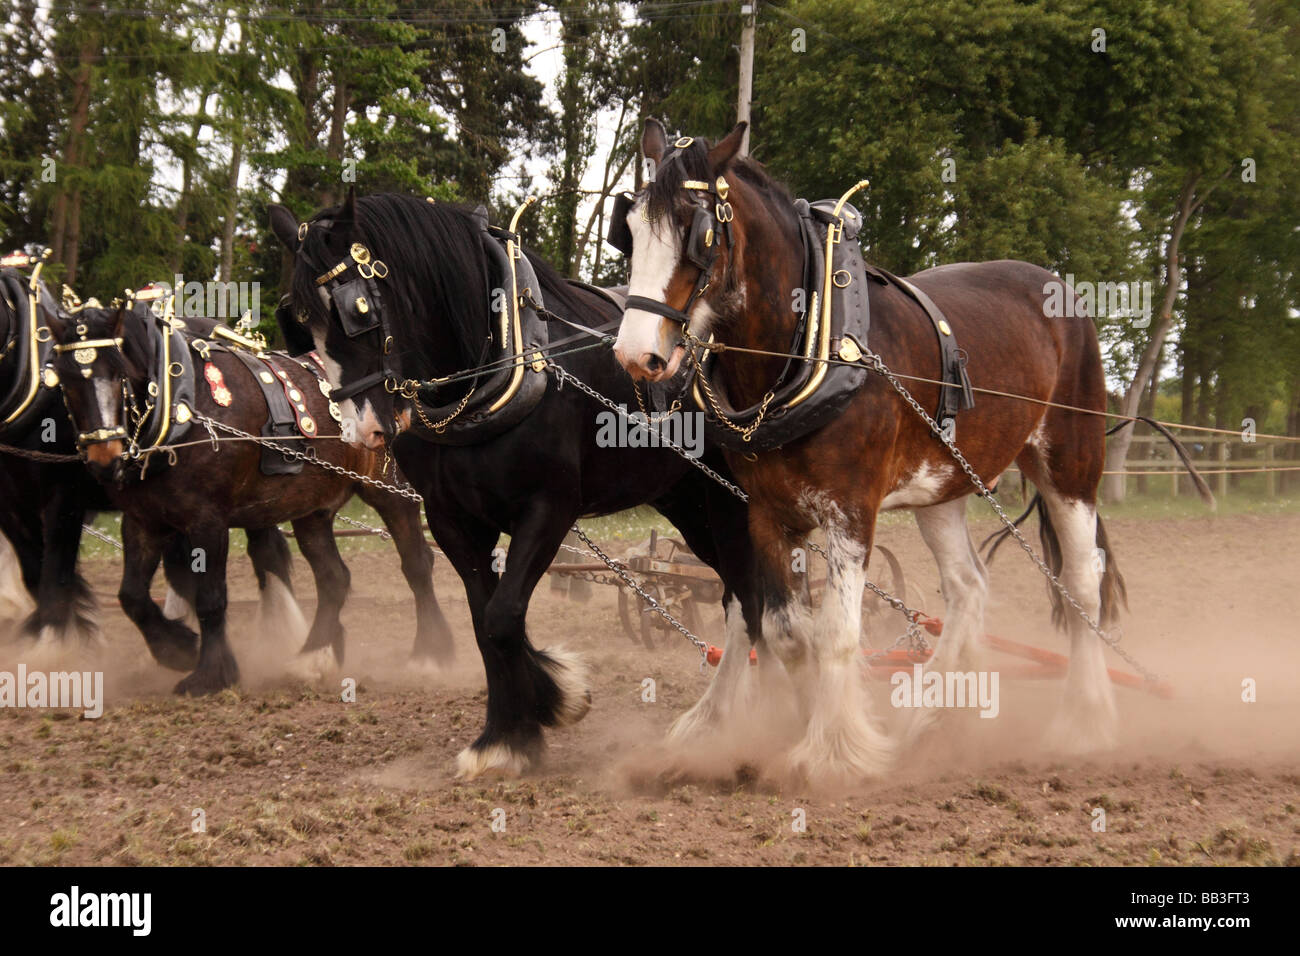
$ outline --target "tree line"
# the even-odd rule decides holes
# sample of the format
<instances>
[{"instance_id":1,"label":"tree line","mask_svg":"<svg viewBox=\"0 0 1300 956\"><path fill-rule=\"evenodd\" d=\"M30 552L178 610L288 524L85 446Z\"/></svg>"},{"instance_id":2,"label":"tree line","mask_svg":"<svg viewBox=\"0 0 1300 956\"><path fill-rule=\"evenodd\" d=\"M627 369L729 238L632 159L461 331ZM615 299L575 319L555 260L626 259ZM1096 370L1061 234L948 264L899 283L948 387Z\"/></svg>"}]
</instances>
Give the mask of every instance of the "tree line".
<instances>
[{"instance_id":1,"label":"tree line","mask_svg":"<svg viewBox=\"0 0 1300 956\"><path fill-rule=\"evenodd\" d=\"M0 40L0 243L51 247L51 274L99 298L172 274L280 285L288 263L267 229L266 205L283 201L302 217L339 200L352 183L361 191L401 190L489 206L498 222L530 191L546 200L526 225L526 239L565 273L614 282L626 266L601 243L606 195L637 182L636 142L643 119L654 115L682 133L719 137L734 124L742 15L740 0L622 3L509 0L215 0L11 0ZM758 4L751 153L799 196L831 197L866 176L864 245L870 259L900 274L962 259L1024 258L1091 285L1150 294L1098 318L1117 411L1151 413L1199 424L1300 434L1300 201L1293 181L1300 145L1300 11L1289 0L790 0ZM535 68L542 56L555 65L548 90Z\"/></svg>"}]
</instances>

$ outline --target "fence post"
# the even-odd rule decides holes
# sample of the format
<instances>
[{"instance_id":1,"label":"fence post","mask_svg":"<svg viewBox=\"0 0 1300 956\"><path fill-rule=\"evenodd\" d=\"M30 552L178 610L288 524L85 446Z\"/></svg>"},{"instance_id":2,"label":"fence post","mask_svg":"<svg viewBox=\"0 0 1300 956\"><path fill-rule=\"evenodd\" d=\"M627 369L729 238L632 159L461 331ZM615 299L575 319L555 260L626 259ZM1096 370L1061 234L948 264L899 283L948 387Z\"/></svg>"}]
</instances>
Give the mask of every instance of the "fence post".
<instances>
[{"instance_id":1,"label":"fence post","mask_svg":"<svg viewBox=\"0 0 1300 956\"><path fill-rule=\"evenodd\" d=\"M1264 465L1266 469L1265 475L1266 481L1266 493L1270 498L1276 497L1277 491L1277 475L1273 468L1275 461L1275 444L1270 442L1265 446L1264 453Z\"/></svg>"},{"instance_id":2,"label":"fence post","mask_svg":"<svg viewBox=\"0 0 1300 956\"><path fill-rule=\"evenodd\" d=\"M1218 497L1226 497L1228 492L1228 479L1227 468L1229 447L1227 437L1220 437L1218 441L1218 452L1219 472L1217 486Z\"/></svg>"}]
</instances>

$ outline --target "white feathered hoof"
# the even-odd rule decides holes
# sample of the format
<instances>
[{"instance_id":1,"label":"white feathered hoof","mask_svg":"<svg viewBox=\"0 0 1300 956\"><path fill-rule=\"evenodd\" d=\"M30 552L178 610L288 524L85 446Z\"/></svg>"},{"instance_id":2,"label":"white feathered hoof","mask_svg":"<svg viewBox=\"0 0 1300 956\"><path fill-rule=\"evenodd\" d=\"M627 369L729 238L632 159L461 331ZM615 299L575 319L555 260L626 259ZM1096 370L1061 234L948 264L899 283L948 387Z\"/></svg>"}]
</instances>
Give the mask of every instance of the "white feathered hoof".
<instances>
[{"instance_id":1,"label":"white feathered hoof","mask_svg":"<svg viewBox=\"0 0 1300 956\"><path fill-rule=\"evenodd\" d=\"M722 716L714 701L706 697L699 701L674 721L666 735L666 742L675 747L691 747L706 743L720 731L723 723Z\"/></svg>"},{"instance_id":2,"label":"white feathered hoof","mask_svg":"<svg viewBox=\"0 0 1300 956\"><path fill-rule=\"evenodd\" d=\"M561 727L576 723L586 716L592 705L589 671L583 659L577 654L561 648L553 648L539 653L540 664L555 683L559 693L559 698L553 712L553 719L549 726Z\"/></svg>"},{"instance_id":3,"label":"white feathered hoof","mask_svg":"<svg viewBox=\"0 0 1300 956\"><path fill-rule=\"evenodd\" d=\"M0 535L0 620L22 621L37 607L24 586L17 557L7 539Z\"/></svg>"},{"instance_id":4,"label":"white feathered hoof","mask_svg":"<svg viewBox=\"0 0 1300 956\"><path fill-rule=\"evenodd\" d=\"M1045 738L1045 746L1054 753L1076 756L1099 753L1113 749L1118 742L1118 717L1113 697L1104 697L1099 699L1083 700L1067 700L1049 725Z\"/></svg>"},{"instance_id":5,"label":"white feathered hoof","mask_svg":"<svg viewBox=\"0 0 1300 956\"><path fill-rule=\"evenodd\" d=\"M97 630L74 624L64 629L47 626L42 628L36 640L18 658L30 670L52 671L56 670L75 669L94 658L104 648L104 640Z\"/></svg>"},{"instance_id":6,"label":"white feathered hoof","mask_svg":"<svg viewBox=\"0 0 1300 956\"><path fill-rule=\"evenodd\" d=\"M285 669L289 676L311 683L322 681L337 674L340 668L332 649L327 647L300 653L286 662Z\"/></svg>"},{"instance_id":7,"label":"white feathered hoof","mask_svg":"<svg viewBox=\"0 0 1300 956\"><path fill-rule=\"evenodd\" d=\"M310 630L310 626L288 586L276 574L268 574L260 597L258 617L259 631L272 646L284 652L291 652L305 640Z\"/></svg>"},{"instance_id":8,"label":"white feathered hoof","mask_svg":"<svg viewBox=\"0 0 1300 956\"><path fill-rule=\"evenodd\" d=\"M472 780L484 777L496 777L511 778L520 776L532 766L532 759L524 749L515 748L505 743L496 743L483 747L470 746L461 751L457 758L457 779Z\"/></svg>"},{"instance_id":9,"label":"white feathered hoof","mask_svg":"<svg viewBox=\"0 0 1300 956\"><path fill-rule=\"evenodd\" d=\"M863 720L806 736L790 754L786 770L792 780L804 783L816 790L837 791L850 789L885 775L894 766L896 751L891 739Z\"/></svg>"},{"instance_id":10,"label":"white feathered hoof","mask_svg":"<svg viewBox=\"0 0 1300 956\"><path fill-rule=\"evenodd\" d=\"M927 738L931 738L947 711L937 708L913 707L905 710L900 721L899 731L898 752L911 755L921 747Z\"/></svg>"}]
</instances>

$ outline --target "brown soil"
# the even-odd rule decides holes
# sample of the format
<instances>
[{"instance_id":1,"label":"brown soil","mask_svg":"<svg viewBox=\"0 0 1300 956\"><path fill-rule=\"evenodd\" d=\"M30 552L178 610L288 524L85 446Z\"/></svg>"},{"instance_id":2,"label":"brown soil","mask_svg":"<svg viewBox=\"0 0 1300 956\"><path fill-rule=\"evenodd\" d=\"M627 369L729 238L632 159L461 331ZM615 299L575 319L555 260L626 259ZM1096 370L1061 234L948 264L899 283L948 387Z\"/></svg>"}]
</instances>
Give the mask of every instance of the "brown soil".
<instances>
[{"instance_id":1,"label":"brown soil","mask_svg":"<svg viewBox=\"0 0 1300 956\"><path fill-rule=\"evenodd\" d=\"M1123 740L1116 752L1088 759L1061 759L1043 750L1038 739L1061 691L1059 681L1006 682L998 720L953 719L897 772L846 797L825 798L783 787L726 754L688 782L665 775L661 734L705 687L693 649L662 631L655 651L629 641L618 621L615 589L598 585L582 605L541 584L529 615L537 644L561 643L584 654L593 669L594 708L578 726L551 733L548 765L522 780L461 784L451 778L455 755L480 729L486 692L462 590L446 561L437 563L437 591L457 631L459 662L449 673L424 674L406 666L414 624L393 551L351 554L354 591L343 617L351 635L344 675L358 679L358 702L342 703L337 682L313 687L278 675L277 657L256 634L255 580L244 560L231 567L231 629L245 677L241 689L203 700L180 700L168 693L177 676L153 665L138 634L112 602L104 601L108 711L97 721L66 712L0 710L0 863L79 864L595 864L1107 864L1296 863L1300 858L1300 601L1296 581L1300 517L1114 521L1109 531L1134 606L1125 620L1125 647L1175 683L1174 701L1120 689ZM1051 630L1043 584L1024 556L1007 548L993 566L989 632L1063 651L1065 641ZM912 526L883 528L879 540L896 551L927 611L942 613L933 563ZM116 591L117 563L99 559L88 566L100 594ZM878 645L898 635L897 617L873 617ZM704 615L704 636L721 644L721 612L710 607ZM296 579L310 615L310 575L297 558ZM886 683L877 684L876 714L888 714ZM14 670L14 646L2 644L0 669ZM657 702L641 702L645 677L657 682ZM1246 677L1257 681L1258 702L1241 701ZM1106 809L1107 831L1092 831L1092 809ZM194 808L205 811L206 833L191 832ZM799 810L807 830L794 831Z\"/></svg>"}]
</instances>

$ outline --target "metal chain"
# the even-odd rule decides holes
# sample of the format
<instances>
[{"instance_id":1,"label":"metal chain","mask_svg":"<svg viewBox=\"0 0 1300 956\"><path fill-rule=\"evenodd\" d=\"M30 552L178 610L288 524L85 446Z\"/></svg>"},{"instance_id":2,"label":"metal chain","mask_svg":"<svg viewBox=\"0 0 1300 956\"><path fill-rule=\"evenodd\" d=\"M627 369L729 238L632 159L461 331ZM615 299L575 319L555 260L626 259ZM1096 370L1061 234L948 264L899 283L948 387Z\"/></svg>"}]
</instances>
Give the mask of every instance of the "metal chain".
<instances>
[{"instance_id":1,"label":"metal chain","mask_svg":"<svg viewBox=\"0 0 1300 956\"><path fill-rule=\"evenodd\" d=\"M423 404L416 395L406 396L413 402L418 416L424 426L437 434L442 434L447 426L465 410L470 399L475 392L477 387L472 387L460 401L456 408L446 417L436 423L430 421L425 414Z\"/></svg>"},{"instance_id":2,"label":"metal chain","mask_svg":"<svg viewBox=\"0 0 1300 956\"><path fill-rule=\"evenodd\" d=\"M353 471L336 464L282 445L279 441L252 435L237 428L211 418L201 413L196 413L195 418L207 427L214 428L264 446L271 447L289 457L317 465L325 469L391 493L423 504L423 497L411 487L394 485ZM164 450L168 446L160 446L157 450Z\"/></svg>"},{"instance_id":3,"label":"metal chain","mask_svg":"<svg viewBox=\"0 0 1300 956\"><path fill-rule=\"evenodd\" d=\"M931 649L919 621L921 613L905 604L903 600L895 597L868 579L864 579L866 587L895 609L904 615L907 622L907 629L893 644L883 650L868 655L868 660L873 660L887 656L890 652L905 644L913 654L922 655L928 654ZM821 555L829 563L829 554L814 542L810 540L805 543L810 550Z\"/></svg>"},{"instance_id":4,"label":"metal chain","mask_svg":"<svg viewBox=\"0 0 1300 956\"><path fill-rule=\"evenodd\" d=\"M392 535L388 530L371 526L342 514L336 514L337 519L347 524L387 540L392 540Z\"/></svg>"},{"instance_id":5,"label":"metal chain","mask_svg":"<svg viewBox=\"0 0 1300 956\"><path fill-rule=\"evenodd\" d=\"M620 415L636 428L645 426L632 420L625 407L617 404L579 379L570 372L554 363L547 366L559 380L562 387L565 382L571 382L581 391ZM748 495L736 485L723 477L699 459L692 456L684 449L661 435L661 443L672 450L743 501L748 502Z\"/></svg>"},{"instance_id":6,"label":"metal chain","mask_svg":"<svg viewBox=\"0 0 1300 956\"><path fill-rule=\"evenodd\" d=\"M1159 676L1144 667L1120 646L1119 639L1105 631L1063 585L1057 576L1035 551L957 447L954 441L948 437L924 408L888 368L880 356L864 346L863 362L872 370L883 376L916 413L922 418L944 445L965 473L977 491L990 505L1022 549L1028 555L1058 594L1073 608L1089 629L1131 666L1149 683L1159 683Z\"/></svg>"},{"instance_id":7,"label":"metal chain","mask_svg":"<svg viewBox=\"0 0 1300 956\"><path fill-rule=\"evenodd\" d=\"M111 545L120 551L124 550L123 544L113 537L99 530L88 524L82 524L82 531L94 537Z\"/></svg>"},{"instance_id":8,"label":"metal chain","mask_svg":"<svg viewBox=\"0 0 1300 956\"><path fill-rule=\"evenodd\" d=\"M601 560L620 578L625 585L637 593L648 606L649 610L656 612L695 646L702 656L701 665L702 670L708 657L708 645L677 620L661 605L659 601L638 584L624 565L607 555L575 524L571 529L592 551Z\"/></svg>"},{"instance_id":9,"label":"metal chain","mask_svg":"<svg viewBox=\"0 0 1300 956\"><path fill-rule=\"evenodd\" d=\"M639 407L649 426L658 428L662 423L681 410L681 399L674 399L669 409L663 413L653 414L648 411L639 383L634 383L634 392Z\"/></svg>"},{"instance_id":10,"label":"metal chain","mask_svg":"<svg viewBox=\"0 0 1300 956\"><path fill-rule=\"evenodd\" d=\"M751 441L753 435L764 421L769 405L774 398L774 392L770 390L764 395L755 419L747 426L739 426L732 421L723 410L704 372L703 365L696 356L695 349L697 344L702 346L706 344L688 332L685 332L688 343L687 352L705 394L718 420L725 426L740 435L742 440L746 442Z\"/></svg>"}]
</instances>

